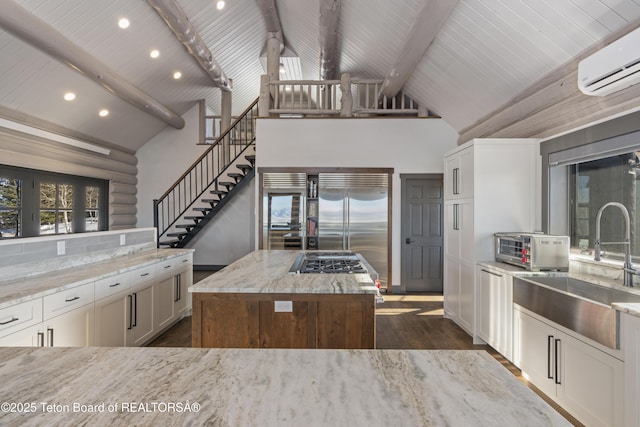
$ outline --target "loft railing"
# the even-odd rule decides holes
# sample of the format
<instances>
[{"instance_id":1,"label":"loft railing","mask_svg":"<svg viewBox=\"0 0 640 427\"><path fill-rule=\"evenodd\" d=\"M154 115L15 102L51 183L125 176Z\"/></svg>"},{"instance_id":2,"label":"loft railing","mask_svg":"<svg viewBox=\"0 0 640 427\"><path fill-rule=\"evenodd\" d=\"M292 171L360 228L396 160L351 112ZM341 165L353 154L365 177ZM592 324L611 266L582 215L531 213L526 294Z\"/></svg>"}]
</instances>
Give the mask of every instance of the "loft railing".
<instances>
[{"instance_id":1,"label":"loft railing","mask_svg":"<svg viewBox=\"0 0 640 427\"><path fill-rule=\"evenodd\" d=\"M235 161L255 142L255 120L258 116L258 99L256 99L207 149L167 191L159 198L154 200L154 222L158 235L158 242L187 211L192 208L209 189L217 189L218 181Z\"/></svg>"},{"instance_id":2,"label":"loft railing","mask_svg":"<svg viewBox=\"0 0 640 427\"><path fill-rule=\"evenodd\" d=\"M267 110L270 114L283 115L320 115L327 116L338 115L344 117L378 115L417 115L422 116L428 113L402 90L394 97L388 98L382 92L382 80L360 79L353 79L347 74L343 74L340 80L311 81L307 80L284 80L270 81L263 76L262 85L269 87L261 89L261 102L265 105L270 105Z\"/></svg>"}]
</instances>

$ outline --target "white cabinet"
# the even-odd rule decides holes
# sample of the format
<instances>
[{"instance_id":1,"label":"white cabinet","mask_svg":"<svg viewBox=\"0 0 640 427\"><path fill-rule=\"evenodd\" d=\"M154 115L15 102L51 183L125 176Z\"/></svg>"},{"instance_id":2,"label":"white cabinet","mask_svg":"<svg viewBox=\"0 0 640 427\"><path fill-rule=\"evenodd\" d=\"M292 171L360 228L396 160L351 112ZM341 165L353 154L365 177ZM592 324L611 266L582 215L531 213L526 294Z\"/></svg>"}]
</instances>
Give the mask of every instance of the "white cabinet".
<instances>
[{"instance_id":1,"label":"white cabinet","mask_svg":"<svg viewBox=\"0 0 640 427\"><path fill-rule=\"evenodd\" d=\"M149 341L153 338L156 332L154 321L154 307L155 271L155 265L156 264L131 271L130 279L131 281L131 292L128 297L129 301L129 333L127 339L127 346L140 346Z\"/></svg>"},{"instance_id":2,"label":"white cabinet","mask_svg":"<svg viewBox=\"0 0 640 427\"><path fill-rule=\"evenodd\" d=\"M123 347L127 345L127 338L130 325L130 294L128 288L122 292L114 294L96 301L95 306L95 345L109 347Z\"/></svg>"},{"instance_id":3,"label":"white cabinet","mask_svg":"<svg viewBox=\"0 0 640 427\"><path fill-rule=\"evenodd\" d=\"M41 297L33 300L17 304L0 309L0 337L4 337L27 328L34 325L39 325L43 319L43 307Z\"/></svg>"},{"instance_id":4,"label":"white cabinet","mask_svg":"<svg viewBox=\"0 0 640 427\"><path fill-rule=\"evenodd\" d=\"M0 338L0 347L41 347L45 345L45 334L42 327L42 322L35 325L7 335ZM38 300L41 306L41 299Z\"/></svg>"},{"instance_id":5,"label":"white cabinet","mask_svg":"<svg viewBox=\"0 0 640 427\"><path fill-rule=\"evenodd\" d=\"M60 315L44 321L43 325L43 329L45 333L45 340L46 346L57 347L81 347L94 345L94 302L66 312Z\"/></svg>"},{"instance_id":6,"label":"white cabinet","mask_svg":"<svg viewBox=\"0 0 640 427\"><path fill-rule=\"evenodd\" d=\"M625 313L620 313L624 343L625 377L625 427L636 427L640 426L640 328L640 317L636 317Z\"/></svg>"},{"instance_id":7,"label":"white cabinet","mask_svg":"<svg viewBox=\"0 0 640 427\"><path fill-rule=\"evenodd\" d=\"M516 333L518 337L515 353L524 376L528 378L534 385L583 423L590 426L621 426L623 421L624 362L588 344L577 335L570 334L552 322L544 321L538 316L516 305L514 311L514 324L517 328Z\"/></svg>"},{"instance_id":8,"label":"white cabinet","mask_svg":"<svg viewBox=\"0 0 640 427\"><path fill-rule=\"evenodd\" d=\"M179 257L163 261L157 265L157 275L159 279L156 287L154 305L156 328L159 332L187 314L190 308L188 291L188 287L192 285L193 277L193 270L192 253Z\"/></svg>"},{"instance_id":9,"label":"white cabinet","mask_svg":"<svg viewBox=\"0 0 640 427\"><path fill-rule=\"evenodd\" d=\"M127 337L130 326L131 319L130 314L130 276L128 271L95 281L95 346L117 347L126 346L127 342Z\"/></svg>"},{"instance_id":10,"label":"white cabinet","mask_svg":"<svg viewBox=\"0 0 640 427\"><path fill-rule=\"evenodd\" d=\"M457 147L445 155L444 165L445 209L444 250L444 282L445 316L453 320L476 339L475 313L477 301L475 265L479 261L494 260L494 233L502 231L533 231L539 227L540 221L537 202L540 197L540 160L538 139L477 139Z\"/></svg>"},{"instance_id":11,"label":"white cabinet","mask_svg":"<svg viewBox=\"0 0 640 427\"><path fill-rule=\"evenodd\" d=\"M0 313L11 313L11 319L18 319L11 324L31 325L0 338L0 346L40 346L77 347L94 345L94 283L84 285L60 291L54 294L39 298L14 306L3 309ZM21 324L19 320L27 320Z\"/></svg>"},{"instance_id":12,"label":"white cabinet","mask_svg":"<svg viewBox=\"0 0 640 427\"><path fill-rule=\"evenodd\" d=\"M476 273L477 288L476 293L477 302L476 323L476 333L479 337L509 360L513 362L513 277L502 270L478 265Z\"/></svg>"}]
</instances>

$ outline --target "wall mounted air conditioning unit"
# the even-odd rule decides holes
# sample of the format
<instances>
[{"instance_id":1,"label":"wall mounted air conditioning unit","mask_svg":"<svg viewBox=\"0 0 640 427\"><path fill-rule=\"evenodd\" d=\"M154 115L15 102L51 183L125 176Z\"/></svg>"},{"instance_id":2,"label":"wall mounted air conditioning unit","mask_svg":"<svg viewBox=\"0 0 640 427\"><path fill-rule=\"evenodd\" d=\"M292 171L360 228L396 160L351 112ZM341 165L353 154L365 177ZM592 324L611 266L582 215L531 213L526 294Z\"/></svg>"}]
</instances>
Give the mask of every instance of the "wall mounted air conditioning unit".
<instances>
[{"instance_id":1,"label":"wall mounted air conditioning unit","mask_svg":"<svg viewBox=\"0 0 640 427\"><path fill-rule=\"evenodd\" d=\"M579 62L578 69L578 87L585 95L604 96L628 87L640 82L640 27Z\"/></svg>"}]
</instances>

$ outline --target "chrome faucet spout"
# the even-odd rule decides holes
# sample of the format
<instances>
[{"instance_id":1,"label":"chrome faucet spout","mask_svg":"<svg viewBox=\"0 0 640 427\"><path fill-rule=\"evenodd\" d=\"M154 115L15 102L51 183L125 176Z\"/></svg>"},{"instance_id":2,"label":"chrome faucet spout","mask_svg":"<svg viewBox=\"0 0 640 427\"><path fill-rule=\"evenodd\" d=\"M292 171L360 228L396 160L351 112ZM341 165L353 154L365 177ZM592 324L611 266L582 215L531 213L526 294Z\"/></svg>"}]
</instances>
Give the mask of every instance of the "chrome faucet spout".
<instances>
[{"instance_id":1,"label":"chrome faucet spout","mask_svg":"<svg viewBox=\"0 0 640 427\"><path fill-rule=\"evenodd\" d=\"M633 275L637 273L632 264L631 255L630 219L629 213L626 207L622 203L616 202L608 202L599 209L596 216L596 235L594 243L594 261L601 261L601 245L603 244L600 239L601 235L600 228L602 214L605 208L609 206L614 206L618 208L622 211L625 222L625 241L618 244L624 244L625 256L625 260L623 270L623 284L628 287L632 286Z\"/></svg>"}]
</instances>

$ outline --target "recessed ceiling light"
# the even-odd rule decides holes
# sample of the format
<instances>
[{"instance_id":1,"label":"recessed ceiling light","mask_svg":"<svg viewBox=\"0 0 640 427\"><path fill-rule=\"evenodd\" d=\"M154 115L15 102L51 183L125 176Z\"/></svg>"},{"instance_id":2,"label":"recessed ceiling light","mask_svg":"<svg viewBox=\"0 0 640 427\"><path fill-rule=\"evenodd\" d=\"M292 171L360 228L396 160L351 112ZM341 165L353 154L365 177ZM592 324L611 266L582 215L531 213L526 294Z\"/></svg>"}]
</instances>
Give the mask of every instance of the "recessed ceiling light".
<instances>
[{"instance_id":1,"label":"recessed ceiling light","mask_svg":"<svg viewBox=\"0 0 640 427\"><path fill-rule=\"evenodd\" d=\"M75 93L72 92L68 92L64 94L64 99L67 101L73 101L76 97Z\"/></svg>"},{"instance_id":2,"label":"recessed ceiling light","mask_svg":"<svg viewBox=\"0 0 640 427\"><path fill-rule=\"evenodd\" d=\"M182 73L180 71L175 71L177 72L174 72L173 77L175 80L176 78L176 80L181 78L182 77Z\"/></svg>"},{"instance_id":3,"label":"recessed ceiling light","mask_svg":"<svg viewBox=\"0 0 640 427\"><path fill-rule=\"evenodd\" d=\"M159 50L155 49L154 49L150 51L150 57L156 59L154 58L158 58L160 55L160 54Z\"/></svg>"},{"instance_id":4,"label":"recessed ceiling light","mask_svg":"<svg viewBox=\"0 0 640 427\"><path fill-rule=\"evenodd\" d=\"M101 117L105 117L109 115L109 110L105 109L103 109L99 111L99 116Z\"/></svg>"},{"instance_id":5,"label":"recessed ceiling light","mask_svg":"<svg viewBox=\"0 0 640 427\"><path fill-rule=\"evenodd\" d=\"M225 1L221 0L220 0L216 2L216 7L218 10L222 10L225 6Z\"/></svg>"},{"instance_id":6,"label":"recessed ceiling light","mask_svg":"<svg viewBox=\"0 0 640 427\"><path fill-rule=\"evenodd\" d=\"M130 23L128 19L126 18L121 18L118 22L118 26L123 29L125 29L129 27Z\"/></svg>"}]
</instances>

